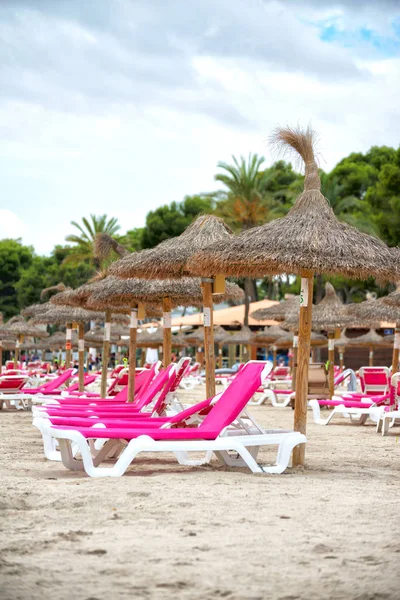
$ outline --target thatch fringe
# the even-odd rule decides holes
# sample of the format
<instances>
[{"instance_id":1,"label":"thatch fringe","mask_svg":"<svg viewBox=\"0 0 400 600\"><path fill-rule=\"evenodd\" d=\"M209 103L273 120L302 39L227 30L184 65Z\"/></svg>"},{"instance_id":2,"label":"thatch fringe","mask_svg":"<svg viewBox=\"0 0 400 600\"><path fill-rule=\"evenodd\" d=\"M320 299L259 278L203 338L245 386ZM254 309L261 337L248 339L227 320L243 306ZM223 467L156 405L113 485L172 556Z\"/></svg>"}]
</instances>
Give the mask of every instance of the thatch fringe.
<instances>
[{"instance_id":1,"label":"thatch fringe","mask_svg":"<svg viewBox=\"0 0 400 600\"><path fill-rule=\"evenodd\" d=\"M45 288L41 291L40 298L42 300L45 298L50 291L56 291L57 293L67 291L65 290L72 289L67 287L64 283L60 282L59 284Z\"/></svg>"},{"instance_id":2,"label":"thatch fringe","mask_svg":"<svg viewBox=\"0 0 400 600\"><path fill-rule=\"evenodd\" d=\"M107 260L114 251L121 258L130 254L122 245L109 235L105 233L97 233L94 239L94 257L100 260Z\"/></svg>"}]
</instances>

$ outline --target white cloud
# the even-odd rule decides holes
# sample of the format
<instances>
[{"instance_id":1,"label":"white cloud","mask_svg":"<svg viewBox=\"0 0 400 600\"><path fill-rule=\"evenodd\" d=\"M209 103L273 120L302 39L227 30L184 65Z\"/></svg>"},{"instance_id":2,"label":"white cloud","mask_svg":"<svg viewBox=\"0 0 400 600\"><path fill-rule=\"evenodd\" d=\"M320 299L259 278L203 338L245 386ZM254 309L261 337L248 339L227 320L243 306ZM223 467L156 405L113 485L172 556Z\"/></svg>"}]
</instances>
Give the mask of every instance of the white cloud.
<instances>
[{"instance_id":1,"label":"white cloud","mask_svg":"<svg viewBox=\"0 0 400 600\"><path fill-rule=\"evenodd\" d=\"M350 151L364 151L374 144L398 145L400 111L397 100L400 90L400 59L362 61L353 50L320 41L318 27L306 22L325 3L308 0L294 3L272 1L251 3L240 0L169 2L128 2L124 0L98 0L95 11L86 9L94 4L70 0L15 0L0 3L0 42L5 50L0 59L0 84L4 93L0 101L0 179L3 207L17 207L27 226L22 232L25 243L34 243L37 252L49 252L55 243L61 243L72 229L69 223L91 213L118 216L123 230L143 225L146 213L160 204L182 199L184 195L213 189L217 161L230 159L231 154L263 153L270 164L273 159L266 143L270 130L279 123L311 123L320 134L321 166L328 169ZM330 2L323 16L348 14L350 2ZM391 12L387 0L379 10L387 17Z\"/></svg>"},{"instance_id":2,"label":"white cloud","mask_svg":"<svg viewBox=\"0 0 400 600\"><path fill-rule=\"evenodd\" d=\"M22 237L26 230L26 225L16 213L9 209L0 209L0 238L18 238Z\"/></svg>"}]
</instances>

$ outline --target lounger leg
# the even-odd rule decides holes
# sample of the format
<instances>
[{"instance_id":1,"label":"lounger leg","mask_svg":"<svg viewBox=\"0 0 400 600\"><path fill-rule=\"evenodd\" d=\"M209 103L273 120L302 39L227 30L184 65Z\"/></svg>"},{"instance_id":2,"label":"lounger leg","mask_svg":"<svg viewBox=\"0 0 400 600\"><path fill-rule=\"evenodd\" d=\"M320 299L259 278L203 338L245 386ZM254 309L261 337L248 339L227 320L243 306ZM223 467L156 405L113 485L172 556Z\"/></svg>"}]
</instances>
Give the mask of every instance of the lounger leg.
<instances>
[{"instance_id":1,"label":"lounger leg","mask_svg":"<svg viewBox=\"0 0 400 600\"><path fill-rule=\"evenodd\" d=\"M207 451L203 459L191 459L188 453L183 451L178 452L173 452L179 464L186 466L201 466L210 462L213 455L212 451Z\"/></svg>"},{"instance_id":2,"label":"lounger leg","mask_svg":"<svg viewBox=\"0 0 400 600\"><path fill-rule=\"evenodd\" d=\"M350 412L350 420L352 425L357 425L355 426L364 425L367 420L368 416L368 414L362 414L357 417L359 418L354 417Z\"/></svg>"},{"instance_id":3,"label":"lounger leg","mask_svg":"<svg viewBox=\"0 0 400 600\"><path fill-rule=\"evenodd\" d=\"M64 465L71 470L84 470L84 466L82 461L75 458L72 449L72 445L70 440L62 439L58 440L61 456L61 458Z\"/></svg>"},{"instance_id":4,"label":"lounger leg","mask_svg":"<svg viewBox=\"0 0 400 600\"><path fill-rule=\"evenodd\" d=\"M382 436L386 436L388 434L389 430L390 423L390 419L385 416L383 416L382 422L383 420L382 429Z\"/></svg>"}]
</instances>

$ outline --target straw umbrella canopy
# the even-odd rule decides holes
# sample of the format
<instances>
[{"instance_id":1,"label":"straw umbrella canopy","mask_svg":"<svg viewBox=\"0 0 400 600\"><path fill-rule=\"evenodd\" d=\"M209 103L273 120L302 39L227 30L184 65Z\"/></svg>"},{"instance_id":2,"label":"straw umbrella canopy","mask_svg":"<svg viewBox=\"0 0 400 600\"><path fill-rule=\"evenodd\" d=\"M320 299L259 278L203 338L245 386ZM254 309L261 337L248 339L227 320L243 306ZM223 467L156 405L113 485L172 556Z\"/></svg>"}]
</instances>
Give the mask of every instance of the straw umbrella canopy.
<instances>
[{"instance_id":1,"label":"straw umbrella canopy","mask_svg":"<svg viewBox=\"0 0 400 600\"><path fill-rule=\"evenodd\" d=\"M104 331L102 327L96 327L90 330L84 335L84 340L90 344L93 342L97 344L102 344L104 340ZM110 342L117 344L119 341L121 335L126 333L119 334L113 331L110 335Z\"/></svg>"},{"instance_id":2,"label":"straw umbrella canopy","mask_svg":"<svg viewBox=\"0 0 400 600\"><path fill-rule=\"evenodd\" d=\"M352 319L347 312L347 308L336 293L334 288L330 282L326 282L325 287L325 296L318 304L313 306L312 315L312 328L315 330L324 330L328 332L328 354L329 368L328 377L330 398L334 393L334 360L335 362L334 352L335 336L339 329L352 324ZM298 321L298 317L292 314L287 317L285 322L289 328L294 327L297 331Z\"/></svg>"},{"instance_id":3,"label":"straw umbrella canopy","mask_svg":"<svg viewBox=\"0 0 400 600\"><path fill-rule=\"evenodd\" d=\"M388 296L373 300L368 300L358 303L349 304L346 311L356 324L370 327L375 329L380 327L380 321L386 321L395 323L395 332L392 357L392 373L397 372L399 363L400 333L400 308L393 305L390 299L387 303Z\"/></svg>"},{"instance_id":4,"label":"straw umbrella canopy","mask_svg":"<svg viewBox=\"0 0 400 600\"><path fill-rule=\"evenodd\" d=\"M17 367L19 348L21 343L24 339L24 337L34 337L39 338L48 337L49 334L45 331L34 326L31 322L27 322L22 316L11 317L9 321L0 327L0 336L9 334L16 338L15 353L14 357L15 365Z\"/></svg>"},{"instance_id":5,"label":"straw umbrella canopy","mask_svg":"<svg viewBox=\"0 0 400 600\"><path fill-rule=\"evenodd\" d=\"M51 301L49 306L43 313L32 318L32 322L37 323L64 325L66 324L66 337L65 341L66 355L66 366L68 369L70 365L72 330L72 324L77 322L78 330L79 383L79 391L84 392L84 323L92 321L100 322L104 320L104 313L96 311L88 310L78 307L62 305L58 305ZM71 292L63 292L53 297L54 299L64 294L68 294Z\"/></svg>"},{"instance_id":6,"label":"straw umbrella canopy","mask_svg":"<svg viewBox=\"0 0 400 600\"><path fill-rule=\"evenodd\" d=\"M182 306L202 306L202 295L201 280L197 278L191 278L185 277L181 279L146 280L137 278L121 279L114 276L110 276L103 280L103 286L94 293L90 303L99 301L117 305L125 305L133 299L155 305L163 305L165 298L169 299L169 307ZM215 295L215 302L219 303L229 300L242 300L244 295L240 287L232 283L227 283L225 293ZM164 345L163 356L165 364L170 361L171 337L170 320L168 315L164 315Z\"/></svg>"},{"instance_id":7,"label":"straw umbrella canopy","mask_svg":"<svg viewBox=\"0 0 400 600\"><path fill-rule=\"evenodd\" d=\"M63 305L71 307L77 307L89 310L102 311L105 324L103 332L103 345L102 356L103 360L102 369L100 391L100 397L105 398L107 387L107 375L110 349L111 335L111 323L128 323L128 317L129 307L124 307L104 306L104 303L98 302L89 304L93 293L104 282L100 274L98 279L90 283L85 284L75 289L58 294L51 299L51 302L57 305ZM133 386L132 389L132 397L128 399L133 401Z\"/></svg>"},{"instance_id":8,"label":"straw umbrella canopy","mask_svg":"<svg viewBox=\"0 0 400 600\"><path fill-rule=\"evenodd\" d=\"M226 330L225 330L220 326L214 326L214 341L218 346L218 363L220 368L222 365L222 346L226 340L229 336ZM198 347L198 353L202 352L202 348L204 341L204 327L199 327L194 331L186 334L185 338L189 343L189 345L194 344ZM196 354L196 360L201 363L200 357Z\"/></svg>"},{"instance_id":9,"label":"straw umbrella canopy","mask_svg":"<svg viewBox=\"0 0 400 600\"><path fill-rule=\"evenodd\" d=\"M301 283L299 327L299 340L294 429L306 434L308 378L313 286L314 273L338 274L357 279L374 276L382 280L398 280L400 272L400 261L394 250L387 247L381 240L360 232L355 228L337 219L327 199L322 195L320 178L314 152L314 132L309 128L305 131L288 128L276 130L273 139L286 149L293 149L305 163L304 192L300 195L287 215L259 227L248 230L235 237L211 245L206 250L195 254L187 266L194 275L215 274L261 277L266 275L287 273L301 275ZM303 443L293 451L293 465L304 464L305 447Z\"/></svg>"},{"instance_id":10,"label":"straw umbrella canopy","mask_svg":"<svg viewBox=\"0 0 400 600\"><path fill-rule=\"evenodd\" d=\"M366 334L353 338L349 339L348 346L353 347L360 347L369 348L369 366L373 366L373 361L374 349L377 347L391 347L394 342L390 339L386 338L376 333L375 329L370 329ZM387 336L390 338L393 336Z\"/></svg>"},{"instance_id":11,"label":"straw umbrella canopy","mask_svg":"<svg viewBox=\"0 0 400 600\"><path fill-rule=\"evenodd\" d=\"M197 218L180 236L166 240L152 249L131 254L114 263L109 270L110 274L123 278L139 277L148 279L179 278L192 275L187 268L187 263L194 255L198 251L217 241L229 240L233 234L229 227L220 219L212 215L202 215ZM210 397L215 395L215 362L213 332L213 292L217 292L221 279L214 280L212 272L204 273L201 283L204 314L204 320L206 371L206 396ZM171 306L171 299L165 295L163 303L163 309L165 313L170 314Z\"/></svg>"},{"instance_id":12,"label":"straw umbrella canopy","mask_svg":"<svg viewBox=\"0 0 400 600\"><path fill-rule=\"evenodd\" d=\"M292 331L288 332L285 332L285 335L283 335L275 341L275 345L279 348L289 348L293 346L293 339L296 334ZM328 339L323 335L315 332L311 332L310 339L310 345L316 347L320 346L324 346L328 344Z\"/></svg>"},{"instance_id":13,"label":"straw umbrella canopy","mask_svg":"<svg viewBox=\"0 0 400 600\"><path fill-rule=\"evenodd\" d=\"M257 320L263 321L266 320L284 321L288 316L293 314L298 317L300 308L300 296L293 296L289 298L271 306L267 308L259 309L251 313L251 317Z\"/></svg>"},{"instance_id":14,"label":"straw umbrella canopy","mask_svg":"<svg viewBox=\"0 0 400 600\"><path fill-rule=\"evenodd\" d=\"M229 345L239 345L243 347L243 352L246 356L243 358L247 360L249 352L249 346L254 345L256 340L256 337L250 329L249 327L243 326L237 331L230 335L227 335L226 341L225 343Z\"/></svg>"},{"instance_id":15,"label":"straw umbrella canopy","mask_svg":"<svg viewBox=\"0 0 400 600\"><path fill-rule=\"evenodd\" d=\"M287 333L283 328L277 325L273 325L265 328L263 330L256 333L256 341L259 341L261 345L267 344L269 347L272 343L273 363L273 367L276 368L276 352L277 348L274 342L283 335ZM265 309L261 309L254 312L260 312ZM281 309L281 315L284 313ZM285 302L280 303L284 304Z\"/></svg>"}]
</instances>

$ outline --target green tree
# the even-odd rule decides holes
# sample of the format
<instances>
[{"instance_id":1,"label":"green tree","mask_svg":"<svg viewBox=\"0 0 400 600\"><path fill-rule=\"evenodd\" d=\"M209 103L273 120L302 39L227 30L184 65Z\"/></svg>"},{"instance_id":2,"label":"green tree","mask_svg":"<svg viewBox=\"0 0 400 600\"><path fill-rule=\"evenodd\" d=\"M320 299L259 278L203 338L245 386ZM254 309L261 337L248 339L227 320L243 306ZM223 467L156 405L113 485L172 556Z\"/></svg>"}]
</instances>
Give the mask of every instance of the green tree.
<instances>
[{"instance_id":1,"label":"green tree","mask_svg":"<svg viewBox=\"0 0 400 600\"><path fill-rule=\"evenodd\" d=\"M163 241L170 238L178 236L187 228L198 215L206 213L212 213L214 209L215 203L214 199L207 196L195 195L193 196L186 196L182 202L173 202L168 205L164 205L148 213L146 219L146 225L142 234L142 248L151 248Z\"/></svg>"},{"instance_id":2,"label":"green tree","mask_svg":"<svg viewBox=\"0 0 400 600\"><path fill-rule=\"evenodd\" d=\"M400 148L396 151L395 158L395 162L384 164L379 173L376 183L368 188L365 197L366 202L370 205L375 213L375 220L382 238L391 246L396 246L400 245Z\"/></svg>"},{"instance_id":3,"label":"green tree","mask_svg":"<svg viewBox=\"0 0 400 600\"><path fill-rule=\"evenodd\" d=\"M265 161L264 157L250 154L247 160L243 157L237 158L232 156L233 165L221 161L217 166L223 171L215 174L215 180L224 184L225 188L214 193L214 197L219 199L215 212L224 219L235 231L243 231L271 220L283 214L281 205L276 200L273 195L268 189L268 185L272 183L271 172L267 171L261 171L261 166Z\"/></svg>"},{"instance_id":4,"label":"green tree","mask_svg":"<svg viewBox=\"0 0 400 600\"><path fill-rule=\"evenodd\" d=\"M16 287L24 269L29 267L33 260L33 248L22 244L20 239L15 240L11 239L0 240L0 310L6 319L19 313L18 304L17 291Z\"/></svg>"},{"instance_id":5,"label":"green tree","mask_svg":"<svg viewBox=\"0 0 400 600\"><path fill-rule=\"evenodd\" d=\"M53 250L50 256L33 256L30 264L25 268L21 269L19 280L15 283L16 296L16 305L19 310L32 304L40 302L40 293L43 289L57 284L62 281L66 286L74 288L79 286L86 282L94 273L93 267L85 263L80 263L77 267L65 260L74 249L69 247L56 246Z\"/></svg>"},{"instance_id":6,"label":"green tree","mask_svg":"<svg viewBox=\"0 0 400 600\"><path fill-rule=\"evenodd\" d=\"M133 228L135 229L128 230L125 235L116 236L117 241L128 250L131 252L141 251L143 248L142 242L145 228Z\"/></svg>"},{"instance_id":7,"label":"green tree","mask_svg":"<svg viewBox=\"0 0 400 600\"><path fill-rule=\"evenodd\" d=\"M68 254L65 259L66 262L74 265L78 265L82 262L94 264L98 268L100 266L95 258L93 253L94 247L94 239L97 233L106 233L112 237L121 229L116 217L108 218L106 214L99 216L91 214L90 219L82 218L82 225L73 220L70 224L77 228L80 234L71 234L66 237L66 241L74 243L73 251Z\"/></svg>"},{"instance_id":8,"label":"green tree","mask_svg":"<svg viewBox=\"0 0 400 600\"><path fill-rule=\"evenodd\" d=\"M273 219L284 214L283 206L274 197L272 193L268 188L268 183L271 187L273 178L270 171L260 171L265 159L257 155L249 154L247 161L243 156L238 159L232 155L232 165L225 162L218 163L218 168L222 170L215 175L215 180L223 184L226 188L217 192L213 195L219 199L215 212L225 220L235 231L244 231ZM257 290L256 281L250 278L244 278L245 310L244 324L248 326L249 306L250 300L257 300Z\"/></svg>"}]
</instances>

